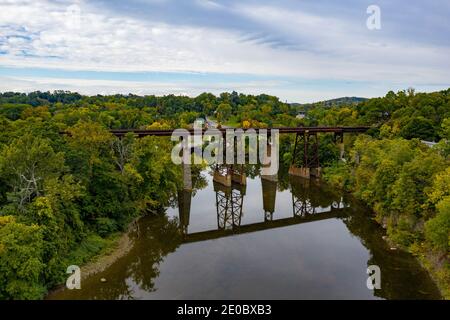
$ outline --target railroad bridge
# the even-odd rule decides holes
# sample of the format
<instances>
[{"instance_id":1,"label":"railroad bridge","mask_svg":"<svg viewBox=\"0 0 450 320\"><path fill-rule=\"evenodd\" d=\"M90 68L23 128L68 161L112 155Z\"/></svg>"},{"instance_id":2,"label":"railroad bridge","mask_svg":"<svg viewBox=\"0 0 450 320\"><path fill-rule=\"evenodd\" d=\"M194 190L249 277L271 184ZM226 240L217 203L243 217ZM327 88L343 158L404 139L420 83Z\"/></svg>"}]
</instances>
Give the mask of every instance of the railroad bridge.
<instances>
[{"instance_id":1,"label":"railroad bridge","mask_svg":"<svg viewBox=\"0 0 450 320\"><path fill-rule=\"evenodd\" d=\"M321 169L319 158L319 140L318 135L322 133L330 133L334 135L334 141L338 144L342 158L344 150L343 140L344 134L355 133L363 133L369 130L370 127L359 126L357 127L325 127L285 127L263 128L250 128L245 130L251 130L259 135L261 130L270 137L272 130L276 130L280 134L295 134L295 141L292 154L292 162L289 170L289 174L299 176L306 178L316 177L320 177ZM235 164L217 165L214 174L214 181L229 187L234 182L243 185L246 183L245 175L243 171L243 166L235 162ZM110 130L112 134L120 138L131 132L138 137L153 136L172 136L175 130L171 129L157 130L159 129L149 130L122 129L118 130ZM190 136L203 135L208 132L208 129L186 129ZM238 128L217 128L215 132L220 132L224 140L227 132L232 131ZM266 180L276 180L276 175L268 175L264 174L264 165L262 175ZM267 153L270 154L271 150L271 145L268 138L267 143ZM236 145L236 136L234 142Z\"/></svg>"},{"instance_id":2,"label":"railroad bridge","mask_svg":"<svg viewBox=\"0 0 450 320\"><path fill-rule=\"evenodd\" d=\"M192 194L191 164L182 163L183 179L183 185L178 192L179 223L185 242L192 242L216 238L238 233L244 233L342 216L345 205L342 199L335 199L330 195L325 204L315 199L316 195L310 193L309 183L315 183L310 178L320 177L321 169L319 158L319 134L333 134L335 143L339 146L342 159L344 148L344 134L361 133L368 131L370 127L281 127L277 128L252 129L258 136L261 130L270 137L273 129L278 130L278 134L295 134L295 142L293 148L291 165L288 171L291 177L290 186L292 194L292 214L291 218L274 219L275 204L278 179L277 174L264 175L264 165L262 166L261 177L263 200L264 222L247 225L241 225L243 205L246 192L246 176L243 164L215 164L213 175L214 192L216 193L217 229L190 234L188 231ZM111 133L120 138L131 132L137 137L154 136L167 137L172 135L175 130L125 130L110 130ZM208 131L204 129L186 129L190 136L203 135ZM229 129L234 132L235 128L220 128L215 130L221 133L224 140ZM270 139L267 139L267 157L272 151ZM328 206L328 211L317 211L317 208ZM302 177L307 179L299 179L294 176Z\"/></svg>"}]
</instances>

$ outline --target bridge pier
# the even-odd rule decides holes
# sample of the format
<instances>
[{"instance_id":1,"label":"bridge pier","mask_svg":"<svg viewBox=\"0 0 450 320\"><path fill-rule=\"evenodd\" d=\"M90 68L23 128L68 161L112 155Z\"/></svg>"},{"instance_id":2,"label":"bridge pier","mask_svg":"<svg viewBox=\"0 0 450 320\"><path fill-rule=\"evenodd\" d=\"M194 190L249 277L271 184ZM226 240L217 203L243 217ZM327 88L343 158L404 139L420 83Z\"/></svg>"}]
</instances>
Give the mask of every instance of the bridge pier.
<instances>
[{"instance_id":1,"label":"bridge pier","mask_svg":"<svg viewBox=\"0 0 450 320\"><path fill-rule=\"evenodd\" d=\"M227 187L231 187L232 183L235 183L241 185L246 185L246 175L244 171L244 165L217 165L214 171L213 176L213 181L221 184Z\"/></svg>"},{"instance_id":2,"label":"bridge pier","mask_svg":"<svg viewBox=\"0 0 450 320\"><path fill-rule=\"evenodd\" d=\"M322 169L321 167L317 167L315 168L310 168L310 177L320 178L322 173Z\"/></svg>"},{"instance_id":3,"label":"bridge pier","mask_svg":"<svg viewBox=\"0 0 450 320\"><path fill-rule=\"evenodd\" d=\"M289 169L289 174L292 175L297 176L308 179L310 178L310 168L304 167L298 167L294 165L291 165Z\"/></svg>"},{"instance_id":4,"label":"bridge pier","mask_svg":"<svg viewBox=\"0 0 450 320\"><path fill-rule=\"evenodd\" d=\"M299 176L303 178L310 179L311 177L320 178L321 174L321 169L319 161L319 142L317 132L310 132L307 130L302 134L297 133L296 136L293 155L292 156L292 161L289 170L289 175ZM300 162L301 166L297 166L298 162Z\"/></svg>"},{"instance_id":5,"label":"bridge pier","mask_svg":"<svg viewBox=\"0 0 450 320\"><path fill-rule=\"evenodd\" d=\"M344 160L345 150L344 144L343 143L339 143L338 145L339 151L339 159L340 161Z\"/></svg>"},{"instance_id":6,"label":"bridge pier","mask_svg":"<svg viewBox=\"0 0 450 320\"><path fill-rule=\"evenodd\" d=\"M232 182L236 183L240 185L246 185L246 175L244 171L244 165L232 165L231 168L231 178Z\"/></svg>"},{"instance_id":7,"label":"bridge pier","mask_svg":"<svg viewBox=\"0 0 450 320\"><path fill-rule=\"evenodd\" d=\"M343 132L338 132L334 134L334 142L337 143L339 150L339 160L344 160L345 151L344 142L344 136Z\"/></svg>"},{"instance_id":8,"label":"bridge pier","mask_svg":"<svg viewBox=\"0 0 450 320\"><path fill-rule=\"evenodd\" d=\"M224 175L220 170L215 169L213 175L213 181L222 184L223 186L230 187L231 187L232 181L231 176L227 171ZM228 171L228 169L225 170Z\"/></svg>"}]
</instances>

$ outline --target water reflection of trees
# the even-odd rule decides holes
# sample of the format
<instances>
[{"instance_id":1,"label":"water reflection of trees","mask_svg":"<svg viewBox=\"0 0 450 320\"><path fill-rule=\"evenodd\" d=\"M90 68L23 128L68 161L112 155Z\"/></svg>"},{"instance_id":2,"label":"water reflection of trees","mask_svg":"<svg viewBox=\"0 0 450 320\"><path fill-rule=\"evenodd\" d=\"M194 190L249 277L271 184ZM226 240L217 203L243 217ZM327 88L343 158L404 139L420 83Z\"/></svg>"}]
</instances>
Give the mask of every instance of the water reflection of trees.
<instances>
[{"instance_id":1,"label":"water reflection of trees","mask_svg":"<svg viewBox=\"0 0 450 320\"><path fill-rule=\"evenodd\" d=\"M314 214L321 208L337 209L345 205L341 203L343 199L341 193L341 192L333 189L326 185L319 183L318 181L290 176L289 181L291 188L293 203L293 211L295 216L304 216L310 214Z\"/></svg>"},{"instance_id":2,"label":"water reflection of trees","mask_svg":"<svg viewBox=\"0 0 450 320\"><path fill-rule=\"evenodd\" d=\"M370 255L367 265L378 265L382 271L382 282L381 289L373 291L375 296L386 299L396 299L439 298L438 290L427 273L410 254L399 250L391 250L387 243L382 238L383 232L380 226L371 219L372 213L369 209L348 194L335 189L329 185L312 180L299 179L291 176L289 182L292 190L294 206L296 202L302 203L306 210L310 209L309 214L314 214L315 208L331 206L334 210L339 205L344 205L339 216L352 234L359 238L360 242L366 247Z\"/></svg>"},{"instance_id":3,"label":"water reflection of trees","mask_svg":"<svg viewBox=\"0 0 450 320\"><path fill-rule=\"evenodd\" d=\"M169 219L164 214L139 220L135 229L130 233L130 237L134 244L133 248L123 257L119 259L109 268L99 275L96 275L82 281L82 290L65 290L56 294L54 298L61 299L133 299L140 296L138 291L152 292L156 290L154 281L159 275L159 265L168 254L175 251L181 243L182 239L177 222ZM106 282L102 283L100 278L105 278Z\"/></svg>"},{"instance_id":4,"label":"water reflection of trees","mask_svg":"<svg viewBox=\"0 0 450 320\"><path fill-rule=\"evenodd\" d=\"M198 191L204 189L208 186L208 182L207 177L205 173L205 165L189 165L183 169L183 166L177 166L178 173L176 178L175 185L178 186L183 186L184 183L183 170L190 169L191 185L189 189L191 193L191 196L195 196ZM173 208L177 208L179 204L179 191L185 188L179 188L177 195L172 197L169 202L169 207Z\"/></svg>"},{"instance_id":5,"label":"water reflection of trees","mask_svg":"<svg viewBox=\"0 0 450 320\"><path fill-rule=\"evenodd\" d=\"M182 239L176 221L171 221L165 216L160 216L150 219L143 219L139 224L139 231L135 231L133 238L139 238L134 248L135 253L131 255L139 257L132 262L127 270L128 277L132 278L135 283L142 289L146 291L153 291L154 287L154 280L159 274L158 266L166 255L176 250L181 243Z\"/></svg>"},{"instance_id":6,"label":"water reflection of trees","mask_svg":"<svg viewBox=\"0 0 450 320\"><path fill-rule=\"evenodd\" d=\"M358 237L361 243L369 250L370 257L366 265L379 265L381 272L381 289L374 289L374 295L386 299L436 299L441 298L438 290L428 274L410 254L399 250L391 250L387 243L382 238L382 231L379 225L370 219L371 214L369 210L355 201L347 210L346 216L342 219L348 229L354 236Z\"/></svg>"},{"instance_id":7,"label":"water reflection of trees","mask_svg":"<svg viewBox=\"0 0 450 320\"><path fill-rule=\"evenodd\" d=\"M203 189L207 187L208 183L206 175L204 172L205 167L197 165L193 165L191 168L192 172L192 183L193 195L195 195L198 191Z\"/></svg>"}]
</instances>

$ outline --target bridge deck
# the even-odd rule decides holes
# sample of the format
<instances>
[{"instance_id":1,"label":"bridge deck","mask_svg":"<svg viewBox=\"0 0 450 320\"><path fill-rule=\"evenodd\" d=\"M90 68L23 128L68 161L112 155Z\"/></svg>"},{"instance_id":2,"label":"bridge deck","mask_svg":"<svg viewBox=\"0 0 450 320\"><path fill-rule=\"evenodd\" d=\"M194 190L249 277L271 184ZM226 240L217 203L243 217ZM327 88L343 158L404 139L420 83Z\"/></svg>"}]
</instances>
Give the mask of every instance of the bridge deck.
<instances>
[{"instance_id":1,"label":"bridge deck","mask_svg":"<svg viewBox=\"0 0 450 320\"><path fill-rule=\"evenodd\" d=\"M368 131L370 127L361 126L357 127L278 127L263 129L265 128L249 128L254 130L258 133L262 130L267 130L267 133L270 134L270 130L274 129L278 130L280 134L297 133L307 133L305 132L314 133L362 133ZM175 129L155 130L124 129L118 129L116 130L110 130L111 133L116 136L123 136L130 132L140 137L147 136L171 136ZM203 135L208 129L197 130L191 129L185 129L192 135L200 133ZM224 134L228 130L233 130L239 128L222 128L220 129L213 129L221 131ZM243 130L249 130L248 128Z\"/></svg>"}]
</instances>

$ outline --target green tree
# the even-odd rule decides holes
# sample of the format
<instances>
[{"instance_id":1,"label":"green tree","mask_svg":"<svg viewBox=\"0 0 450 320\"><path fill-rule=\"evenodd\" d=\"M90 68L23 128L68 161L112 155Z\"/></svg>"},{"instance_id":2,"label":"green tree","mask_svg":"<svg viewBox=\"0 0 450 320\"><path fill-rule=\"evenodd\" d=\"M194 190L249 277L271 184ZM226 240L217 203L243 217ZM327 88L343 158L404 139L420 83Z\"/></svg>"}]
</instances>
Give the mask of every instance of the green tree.
<instances>
[{"instance_id":1,"label":"green tree","mask_svg":"<svg viewBox=\"0 0 450 320\"><path fill-rule=\"evenodd\" d=\"M436 137L436 132L432 121L421 116L419 116L410 120L404 127L401 131L401 136L407 139L417 138L430 141L434 141Z\"/></svg>"},{"instance_id":2,"label":"green tree","mask_svg":"<svg viewBox=\"0 0 450 320\"><path fill-rule=\"evenodd\" d=\"M18 206L19 210L24 210L26 204L30 203L34 197L43 195L44 183L47 179L56 178L65 170L64 161L64 156L61 152L57 153L53 150L48 139L44 139L27 134L12 141L12 143L5 147L0 154L0 174L2 178L7 183L10 193L10 199Z\"/></svg>"},{"instance_id":3,"label":"green tree","mask_svg":"<svg viewBox=\"0 0 450 320\"><path fill-rule=\"evenodd\" d=\"M229 119L229 118L231 114L232 110L231 106L227 103L220 103L216 111L216 117L219 123L221 124Z\"/></svg>"},{"instance_id":4,"label":"green tree","mask_svg":"<svg viewBox=\"0 0 450 320\"><path fill-rule=\"evenodd\" d=\"M0 216L0 299L38 299L43 295L46 289L42 281L42 276L45 266L43 259L43 239L41 231L39 227L35 225L30 226L17 222L15 218L11 216Z\"/></svg>"}]
</instances>

